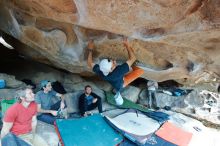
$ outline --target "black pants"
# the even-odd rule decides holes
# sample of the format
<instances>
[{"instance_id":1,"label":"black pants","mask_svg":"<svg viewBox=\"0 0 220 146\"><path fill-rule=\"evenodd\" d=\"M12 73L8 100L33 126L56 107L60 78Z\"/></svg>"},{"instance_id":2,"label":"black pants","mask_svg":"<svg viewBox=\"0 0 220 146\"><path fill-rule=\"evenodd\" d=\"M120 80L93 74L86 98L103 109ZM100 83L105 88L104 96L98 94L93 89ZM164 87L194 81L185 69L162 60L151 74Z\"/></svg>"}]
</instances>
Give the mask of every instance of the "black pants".
<instances>
[{"instance_id":1,"label":"black pants","mask_svg":"<svg viewBox=\"0 0 220 146\"><path fill-rule=\"evenodd\" d=\"M79 107L81 116L83 116L87 110L88 111L95 109L97 106L100 114L101 112L102 114L102 105L101 98L99 97L97 97L97 101L94 103L88 104L90 105L84 104L80 104L80 109Z\"/></svg>"}]
</instances>

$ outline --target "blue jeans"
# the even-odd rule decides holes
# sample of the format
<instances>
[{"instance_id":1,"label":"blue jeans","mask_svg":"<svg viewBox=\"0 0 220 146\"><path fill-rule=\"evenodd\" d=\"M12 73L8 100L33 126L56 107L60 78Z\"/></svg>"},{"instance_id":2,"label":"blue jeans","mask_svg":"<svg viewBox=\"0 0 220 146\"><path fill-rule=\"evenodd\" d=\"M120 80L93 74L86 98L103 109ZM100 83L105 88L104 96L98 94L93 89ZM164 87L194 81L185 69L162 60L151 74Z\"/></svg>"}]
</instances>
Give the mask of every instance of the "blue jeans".
<instances>
[{"instance_id":1,"label":"blue jeans","mask_svg":"<svg viewBox=\"0 0 220 146\"><path fill-rule=\"evenodd\" d=\"M11 133L9 133L1 139L1 142L2 146L32 146L30 145L20 138L15 135Z\"/></svg>"},{"instance_id":2,"label":"blue jeans","mask_svg":"<svg viewBox=\"0 0 220 146\"><path fill-rule=\"evenodd\" d=\"M59 117L55 116L51 115L53 114L45 113L47 114L42 114L37 116L37 119L43 122L53 125L56 119L59 119ZM54 110L58 111L60 108L61 100L59 101L53 105L51 106L50 110ZM65 109L67 107L66 104L66 102L64 102L65 104Z\"/></svg>"}]
</instances>

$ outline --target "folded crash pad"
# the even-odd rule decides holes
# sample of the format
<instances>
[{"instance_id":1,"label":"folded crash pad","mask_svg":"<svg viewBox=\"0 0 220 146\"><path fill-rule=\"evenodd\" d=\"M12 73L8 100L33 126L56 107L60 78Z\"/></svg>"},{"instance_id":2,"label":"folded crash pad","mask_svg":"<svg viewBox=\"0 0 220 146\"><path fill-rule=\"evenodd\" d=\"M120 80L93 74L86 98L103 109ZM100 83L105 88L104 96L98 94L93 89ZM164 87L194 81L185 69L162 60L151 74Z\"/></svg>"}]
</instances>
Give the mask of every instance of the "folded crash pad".
<instances>
[{"instance_id":1,"label":"folded crash pad","mask_svg":"<svg viewBox=\"0 0 220 146\"><path fill-rule=\"evenodd\" d=\"M62 145L63 146L90 146L88 145L95 146L113 146L119 144L123 139L124 138L120 135L109 126L104 119L100 114L96 114L91 116L79 119L67 119L69 120L61 119L57 119L55 123L56 131L57 131L61 141Z\"/></svg>"},{"instance_id":2,"label":"folded crash pad","mask_svg":"<svg viewBox=\"0 0 220 146\"><path fill-rule=\"evenodd\" d=\"M131 68L134 70L130 72L124 76L124 87L125 87L133 81L139 77L143 74L144 74L144 70L136 66L134 66Z\"/></svg>"},{"instance_id":3,"label":"folded crash pad","mask_svg":"<svg viewBox=\"0 0 220 146\"><path fill-rule=\"evenodd\" d=\"M124 101L122 105L117 105L114 98L114 94L110 92L106 92L106 94L107 102L113 105L117 106L121 108L125 108L129 109L130 108L139 110L145 112L147 112L152 111L147 108L141 105L139 105L125 98L123 98Z\"/></svg>"},{"instance_id":4,"label":"folded crash pad","mask_svg":"<svg viewBox=\"0 0 220 146\"><path fill-rule=\"evenodd\" d=\"M114 128L121 133L130 140L135 143L139 145L140 145L144 144L151 134L157 130L160 126L160 125L157 121L150 118L140 112L136 112L133 110L128 110L127 112L117 116L114 118L110 118L106 116L106 118L112 127Z\"/></svg>"},{"instance_id":5,"label":"folded crash pad","mask_svg":"<svg viewBox=\"0 0 220 146\"><path fill-rule=\"evenodd\" d=\"M181 146L187 146L189 143L192 137L192 133L187 132L177 127L173 124L169 122L165 122L167 123L164 123L161 127L156 133L156 135L174 144Z\"/></svg>"}]
</instances>

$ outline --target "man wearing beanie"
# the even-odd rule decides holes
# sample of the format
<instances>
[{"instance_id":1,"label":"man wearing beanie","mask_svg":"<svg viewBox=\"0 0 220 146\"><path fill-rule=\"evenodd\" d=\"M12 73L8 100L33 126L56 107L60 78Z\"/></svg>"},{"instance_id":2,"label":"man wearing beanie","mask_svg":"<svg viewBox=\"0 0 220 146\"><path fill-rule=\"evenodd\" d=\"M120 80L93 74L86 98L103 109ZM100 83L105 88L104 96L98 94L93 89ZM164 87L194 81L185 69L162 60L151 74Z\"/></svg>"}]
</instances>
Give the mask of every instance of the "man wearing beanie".
<instances>
[{"instance_id":1,"label":"man wearing beanie","mask_svg":"<svg viewBox=\"0 0 220 146\"><path fill-rule=\"evenodd\" d=\"M38 109L39 115L38 113L37 119L43 122L45 122L49 124L54 124L55 120L61 118L60 116L62 115L62 118L67 118L67 114L66 112L67 108L66 103L64 97L64 95L59 93L55 92L52 88L51 82L47 80L42 80L40 84L41 88L41 90L37 92L35 100L36 104L37 102ZM60 100L55 103L53 103L53 98L55 98L55 96L60 97ZM64 114L65 112L65 116Z\"/></svg>"},{"instance_id":2,"label":"man wearing beanie","mask_svg":"<svg viewBox=\"0 0 220 146\"><path fill-rule=\"evenodd\" d=\"M100 63L98 64L94 64L93 62L92 53L94 48L94 44L93 41L89 41L88 46L88 52L89 50L88 58L87 62L89 67L93 69L94 72L104 80L108 81L113 87L116 91L115 99L116 103L116 104L121 105L123 104L123 99L120 94L121 89L127 85L124 79L124 77L129 71L129 69L136 59L133 49L129 46L127 39L123 40L123 42L124 45L127 50L129 58L126 62L120 65L117 65L115 60L107 59L102 59Z\"/></svg>"}]
</instances>

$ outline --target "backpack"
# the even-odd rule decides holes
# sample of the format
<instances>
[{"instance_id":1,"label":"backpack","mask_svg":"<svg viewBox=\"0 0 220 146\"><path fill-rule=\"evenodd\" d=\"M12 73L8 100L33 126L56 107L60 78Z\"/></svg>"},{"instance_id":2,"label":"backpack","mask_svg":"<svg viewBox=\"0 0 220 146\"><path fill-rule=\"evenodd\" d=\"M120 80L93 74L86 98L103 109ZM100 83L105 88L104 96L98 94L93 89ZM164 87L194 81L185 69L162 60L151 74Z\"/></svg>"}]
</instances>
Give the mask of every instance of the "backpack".
<instances>
[{"instance_id":1,"label":"backpack","mask_svg":"<svg viewBox=\"0 0 220 146\"><path fill-rule=\"evenodd\" d=\"M66 94L67 93L63 86L59 81L54 81L56 82L52 82L52 86L53 90L57 92L58 93L62 94Z\"/></svg>"}]
</instances>

